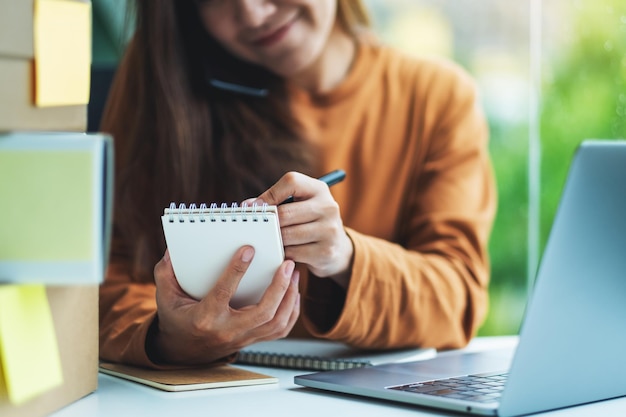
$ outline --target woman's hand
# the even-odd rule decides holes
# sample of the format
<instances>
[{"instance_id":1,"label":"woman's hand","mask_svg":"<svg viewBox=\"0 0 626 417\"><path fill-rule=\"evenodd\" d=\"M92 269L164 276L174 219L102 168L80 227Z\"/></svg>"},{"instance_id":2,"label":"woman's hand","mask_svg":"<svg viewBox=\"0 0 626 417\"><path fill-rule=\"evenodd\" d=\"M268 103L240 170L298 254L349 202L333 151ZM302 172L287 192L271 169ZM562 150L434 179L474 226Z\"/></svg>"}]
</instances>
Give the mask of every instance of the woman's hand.
<instances>
[{"instance_id":1,"label":"woman's hand","mask_svg":"<svg viewBox=\"0 0 626 417\"><path fill-rule=\"evenodd\" d=\"M232 354L251 343L285 337L294 325L299 314L300 306L300 296L298 292L299 272L294 269L295 263L289 259L283 262L258 304L238 309L231 308L229 303L254 255L254 248L245 245L237 251L224 272L215 285L203 299L198 301L188 296L178 285L167 250L163 259L156 264L154 273L157 291L156 296L158 312L157 328L150 341L152 345L147 347L156 362L193 365L210 363Z\"/></svg>"},{"instance_id":2,"label":"woman's hand","mask_svg":"<svg viewBox=\"0 0 626 417\"><path fill-rule=\"evenodd\" d=\"M286 258L306 265L313 274L319 277L330 277L346 289L348 286L354 250L352 242L345 232L338 205L332 196L327 185L321 181L296 172L288 172L280 180L256 199L249 202L263 202L273 205L278 205L289 197L293 197L294 203L283 204L278 207L278 212Z\"/></svg>"}]
</instances>

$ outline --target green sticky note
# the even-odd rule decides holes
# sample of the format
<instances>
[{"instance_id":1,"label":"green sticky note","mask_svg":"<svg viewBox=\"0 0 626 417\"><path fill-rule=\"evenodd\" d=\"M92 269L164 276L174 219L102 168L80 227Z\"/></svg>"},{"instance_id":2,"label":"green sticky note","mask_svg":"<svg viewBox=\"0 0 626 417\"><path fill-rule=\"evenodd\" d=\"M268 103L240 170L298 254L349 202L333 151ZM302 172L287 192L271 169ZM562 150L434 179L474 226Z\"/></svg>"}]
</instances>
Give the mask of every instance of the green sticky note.
<instances>
[{"instance_id":1,"label":"green sticky note","mask_svg":"<svg viewBox=\"0 0 626 417\"><path fill-rule=\"evenodd\" d=\"M62 369L53 321L44 285L0 285L0 358L6 391L9 401L15 405L20 405L52 388L60 385L63 381Z\"/></svg>"},{"instance_id":2,"label":"green sticky note","mask_svg":"<svg viewBox=\"0 0 626 417\"><path fill-rule=\"evenodd\" d=\"M111 138L105 135L64 132L15 132L0 135L0 282L22 284L72 285L102 282L106 265L110 231L113 160Z\"/></svg>"},{"instance_id":3,"label":"green sticky note","mask_svg":"<svg viewBox=\"0 0 626 417\"><path fill-rule=\"evenodd\" d=\"M0 193L2 200L0 207L0 260L23 261L88 261L93 258L94 233L93 212L93 153L86 150L75 151L35 150L4 150L0 156Z\"/></svg>"}]
</instances>

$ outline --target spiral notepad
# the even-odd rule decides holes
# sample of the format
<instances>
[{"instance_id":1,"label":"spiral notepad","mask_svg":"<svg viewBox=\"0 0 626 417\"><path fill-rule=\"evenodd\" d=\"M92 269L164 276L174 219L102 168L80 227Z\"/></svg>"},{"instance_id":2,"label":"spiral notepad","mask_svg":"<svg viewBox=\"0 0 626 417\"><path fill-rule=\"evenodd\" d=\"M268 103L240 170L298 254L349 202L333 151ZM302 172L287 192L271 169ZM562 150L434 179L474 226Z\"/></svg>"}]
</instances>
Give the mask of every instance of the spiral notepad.
<instances>
[{"instance_id":1,"label":"spiral notepad","mask_svg":"<svg viewBox=\"0 0 626 417\"><path fill-rule=\"evenodd\" d=\"M252 245L255 249L255 255L238 288L231 301L233 308L257 303L270 283L276 271L284 260L284 252L276 206L264 205L239 206L235 203L229 206L225 202L219 206L214 203L209 206L192 204L187 208L185 204L177 206L173 203L165 209L161 220L174 272L181 288L188 294L197 299L202 299L213 286L226 268L237 249L245 245Z\"/></svg>"},{"instance_id":2,"label":"spiral notepad","mask_svg":"<svg viewBox=\"0 0 626 417\"><path fill-rule=\"evenodd\" d=\"M325 340L289 338L271 341L259 342L242 349L239 353L236 362L240 364L317 371L339 370L390 363L396 363L433 358L436 354L436 350L432 348L416 348L374 351L365 351L352 348L340 342Z\"/></svg>"}]
</instances>

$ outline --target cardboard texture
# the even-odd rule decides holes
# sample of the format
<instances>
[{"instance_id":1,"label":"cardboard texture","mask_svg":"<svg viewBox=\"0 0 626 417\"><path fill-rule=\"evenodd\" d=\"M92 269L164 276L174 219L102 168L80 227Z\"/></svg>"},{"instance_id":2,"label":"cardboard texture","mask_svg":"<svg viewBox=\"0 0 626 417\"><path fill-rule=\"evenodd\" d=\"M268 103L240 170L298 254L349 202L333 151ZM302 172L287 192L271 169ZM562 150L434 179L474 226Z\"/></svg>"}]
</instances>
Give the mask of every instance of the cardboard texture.
<instances>
[{"instance_id":1,"label":"cardboard texture","mask_svg":"<svg viewBox=\"0 0 626 417\"><path fill-rule=\"evenodd\" d=\"M38 108L33 105L34 87L33 60L0 58L0 112L0 131L30 130L45 131L66 131L85 132L87 127L87 105L63 106Z\"/></svg>"},{"instance_id":2,"label":"cardboard texture","mask_svg":"<svg viewBox=\"0 0 626 417\"><path fill-rule=\"evenodd\" d=\"M97 387L98 357L98 285L72 286L47 287L47 294L56 332L61 359L63 375L63 384L17 407L11 404L5 399L0 399L0 415L4 417L40 417L45 416L77 400L94 391Z\"/></svg>"},{"instance_id":3,"label":"cardboard texture","mask_svg":"<svg viewBox=\"0 0 626 417\"><path fill-rule=\"evenodd\" d=\"M0 56L27 59L33 58L34 54L34 48L33 35L34 31L33 20L34 0L0 0Z\"/></svg>"}]
</instances>

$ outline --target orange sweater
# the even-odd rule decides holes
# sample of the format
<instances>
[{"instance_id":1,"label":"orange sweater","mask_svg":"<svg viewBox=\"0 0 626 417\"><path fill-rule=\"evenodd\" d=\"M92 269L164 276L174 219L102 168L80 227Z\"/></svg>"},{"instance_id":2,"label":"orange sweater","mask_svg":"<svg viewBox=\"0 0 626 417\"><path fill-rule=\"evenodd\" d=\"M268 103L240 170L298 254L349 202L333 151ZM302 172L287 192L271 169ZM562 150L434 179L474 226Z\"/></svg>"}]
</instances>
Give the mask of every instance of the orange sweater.
<instances>
[{"instance_id":1,"label":"orange sweater","mask_svg":"<svg viewBox=\"0 0 626 417\"><path fill-rule=\"evenodd\" d=\"M459 67L443 60L409 58L383 46L361 45L352 68L346 79L330 93L311 95L294 87L290 90L293 109L320 151L319 174L339 168L347 172L346 180L330 189L339 205L347 232L354 244L353 270L348 291L344 291L330 280L311 277L301 279L303 306L301 317L292 335L309 335L343 341L359 347L386 348L409 346L461 347L473 336L486 313L489 270L487 243L495 213L496 193L488 152L488 129L478 104L474 83ZM101 357L152 366L145 352L145 337L156 311L154 284L130 284L124 265L111 264L101 291Z\"/></svg>"}]
</instances>

